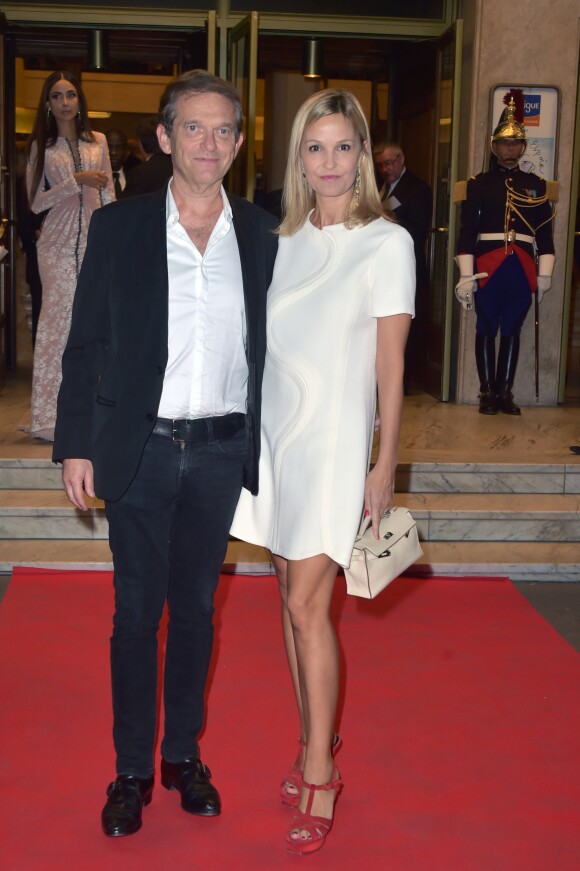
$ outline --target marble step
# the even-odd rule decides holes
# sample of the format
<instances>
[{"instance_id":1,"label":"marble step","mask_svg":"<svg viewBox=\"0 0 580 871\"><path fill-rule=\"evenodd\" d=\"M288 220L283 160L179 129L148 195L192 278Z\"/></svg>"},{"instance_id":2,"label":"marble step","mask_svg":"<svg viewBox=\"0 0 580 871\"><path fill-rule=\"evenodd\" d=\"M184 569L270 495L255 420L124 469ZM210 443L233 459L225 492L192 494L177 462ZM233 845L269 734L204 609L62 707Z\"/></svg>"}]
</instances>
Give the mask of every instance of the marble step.
<instances>
[{"instance_id":1,"label":"marble step","mask_svg":"<svg viewBox=\"0 0 580 871\"><path fill-rule=\"evenodd\" d=\"M37 457L32 459L14 458L0 458L0 489L21 489L25 490L62 489L62 471L61 466L53 464L51 460Z\"/></svg>"},{"instance_id":2,"label":"marble step","mask_svg":"<svg viewBox=\"0 0 580 871\"><path fill-rule=\"evenodd\" d=\"M410 508L417 522L420 538L424 541L461 541L580 542L580 494L514 494L398 493L394 502ZM0 539L68 539L105 540L109 534L102 501L94 499L90 510L83 514L71 506L62 490L0 490Z\"/></svg>"},{"instance_id":3,"label":"marble step","mask_svg":"<svg viewBox=\"0 0 580 871\"><path fill-rule=\"evenodd\" d=\"M570 454L572 463L528 463L450 462L401 462L398 467L396 484L398 492L459 493L543 493L564 494L580 493L580 465ZM62 489L61 468L45 458L22 459L10 458L0 458L0 489Z\"/></svg>"},{"instance_id":4,"label":"marble step","mask_svg":"<svg viewBox=\"0 0 580 871\"><path fill-rule=\"evenodd\" d=\"M446 462L426 463L400 463L397 470L396 487L398 492L428 493L541 494L580 494L580 465L575 463L529 464L474 462L468 463Z\"/></svg>"},{"instance_id":5,"label":"marble step","mask_svg":"<svg viewBox=\"0 0 580 871\"><path fill-rule=\"evenodd\" d=\"M409 573L418 576L443 575L453 577L471 577L506 576L519 581L580 581L579 546L575 543L531 542L424 542L422 557ZM112 570L111 553L105 540L6 540L0 540L0 572L11 572L14 566L26 566L67 570ZM237 541L231 540L223 569L240 573L271 575L273 570L266 550Z\"/></svg>"}]
</instances>

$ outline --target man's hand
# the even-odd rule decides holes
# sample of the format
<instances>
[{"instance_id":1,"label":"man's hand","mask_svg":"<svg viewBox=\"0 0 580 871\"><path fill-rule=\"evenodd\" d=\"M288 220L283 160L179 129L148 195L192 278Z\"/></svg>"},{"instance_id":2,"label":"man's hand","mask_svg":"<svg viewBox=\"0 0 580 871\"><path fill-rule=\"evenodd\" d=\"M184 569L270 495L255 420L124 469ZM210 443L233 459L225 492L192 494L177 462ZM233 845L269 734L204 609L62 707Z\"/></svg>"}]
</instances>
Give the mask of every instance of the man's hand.
<instances>
[{"instance_id":1,"label":"man's hand","mask_svg":"<svg viewBox=\"0 0 580 871\"><path fill-rule=\"evenodd\" d=\"M92 461L85 459L65 459L63 462L63 469L62 474L64 487L68 498L74 506L83 511L89 510L85 500L85 493L89 498L94 498L93 468Z\"/></svg>"}]
</instances>

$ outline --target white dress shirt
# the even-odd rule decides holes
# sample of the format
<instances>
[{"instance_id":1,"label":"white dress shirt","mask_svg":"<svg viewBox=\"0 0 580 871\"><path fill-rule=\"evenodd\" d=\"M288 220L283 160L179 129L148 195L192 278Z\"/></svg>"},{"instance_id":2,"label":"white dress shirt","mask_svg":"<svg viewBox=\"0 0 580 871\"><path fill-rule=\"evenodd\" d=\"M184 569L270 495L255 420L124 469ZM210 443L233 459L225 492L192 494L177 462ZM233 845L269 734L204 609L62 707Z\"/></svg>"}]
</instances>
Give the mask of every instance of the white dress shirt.
<instances>
[{"instance_id":1,"label":"white dress shirt","mask_svg":"<svg viewBox=\"0 0 580 871\"><path fill-rule=\"evenodd\" d=\"M203 257L179 221L179 215L170 183L167 194L167 250L169 289L168 358L158 416L164 418L200 418L246 411L248 369L245 348L246 333L245 310L241 265L230 204L222 187L221 194L224 208L213 229Z\"/></svg>"}]
</instances>

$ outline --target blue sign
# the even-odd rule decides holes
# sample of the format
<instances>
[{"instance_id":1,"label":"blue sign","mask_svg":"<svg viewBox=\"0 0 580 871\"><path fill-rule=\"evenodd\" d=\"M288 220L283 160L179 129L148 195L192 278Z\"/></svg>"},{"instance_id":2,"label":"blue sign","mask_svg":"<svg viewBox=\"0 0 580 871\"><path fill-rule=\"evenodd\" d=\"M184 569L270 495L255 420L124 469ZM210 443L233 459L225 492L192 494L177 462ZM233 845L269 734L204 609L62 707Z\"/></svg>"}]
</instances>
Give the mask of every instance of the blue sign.
<instances>
[{"instance_id":1,"label":"blue sign","mask_svg":"<svg viewBox=\"0 0 580 871\"><path fill-rule=\"evenodd\" d=\"M541 95L526 94L524 97L524 126L540 126Z\"/></svg>"}]
</instances>

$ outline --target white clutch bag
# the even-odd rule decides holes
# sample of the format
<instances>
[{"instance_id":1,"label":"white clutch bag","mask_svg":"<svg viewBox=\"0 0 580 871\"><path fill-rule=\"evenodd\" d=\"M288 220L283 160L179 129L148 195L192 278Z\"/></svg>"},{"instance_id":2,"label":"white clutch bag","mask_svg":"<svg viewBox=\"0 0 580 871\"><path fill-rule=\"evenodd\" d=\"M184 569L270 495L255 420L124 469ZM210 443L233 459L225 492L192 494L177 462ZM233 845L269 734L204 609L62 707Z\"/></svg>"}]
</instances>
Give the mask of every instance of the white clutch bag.
<instances>
[{"instance_id":1,"label":"white clutch bag","mask_svg":"<svg viewBox=\"0 0 580 871\"><path fill-rule=\"evenodd\" d=\"M384 588L421 557L423 552L419 543L416 523L408 509L401 507L394 507L381 519L379 528L380 538L375 540L372 529L370 516L363 519L353 547L353 552L349 568L344 570L348 594L370 599L376 597Z\"/></svg>"}]
</instances>

